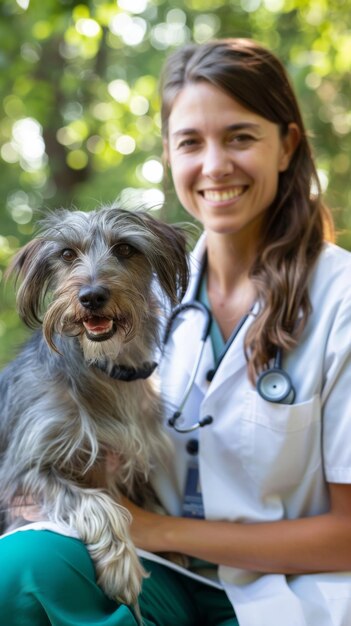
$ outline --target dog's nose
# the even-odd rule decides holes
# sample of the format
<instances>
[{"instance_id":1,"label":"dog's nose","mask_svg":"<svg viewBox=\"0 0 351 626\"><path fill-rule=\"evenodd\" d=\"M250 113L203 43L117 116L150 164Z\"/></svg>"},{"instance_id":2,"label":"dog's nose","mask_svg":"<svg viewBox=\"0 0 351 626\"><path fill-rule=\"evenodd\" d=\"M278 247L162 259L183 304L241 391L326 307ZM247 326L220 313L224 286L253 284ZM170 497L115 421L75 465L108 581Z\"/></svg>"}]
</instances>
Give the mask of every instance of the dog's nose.
<instances>
[{"instance_id":1,"label":"dog's nose","mask_svg":"<svg viewBox=\"0 0 351 626\"><path fill-rule=\"evenodd\" d=\"M80 289L78 298L83 307L87 308L92 310L101 308L105 305L109 298L110 294L109 290L105 287L100 285L94 286L85 286Z\"/></svg>"}]
</instances>

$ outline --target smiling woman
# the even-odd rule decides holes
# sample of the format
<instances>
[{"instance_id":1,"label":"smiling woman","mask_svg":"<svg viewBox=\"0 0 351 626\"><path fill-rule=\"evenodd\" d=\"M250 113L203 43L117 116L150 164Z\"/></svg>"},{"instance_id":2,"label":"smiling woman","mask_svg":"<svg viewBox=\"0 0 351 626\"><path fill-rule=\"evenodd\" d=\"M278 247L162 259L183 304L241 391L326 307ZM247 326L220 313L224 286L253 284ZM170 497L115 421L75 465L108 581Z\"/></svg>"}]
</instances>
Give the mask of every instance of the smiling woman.
<instances>
[{"instance_id":1,"label":"smiling woman","mask_svg":"<svg viewBox=\"0 0 351 626\"><path fill-rule=\"evenodd\" d=\"M204 624L214 626L350 626L351 605L351 447L351 394L351 254L332 244L332 219L322 200L319 182L299 107L281 61L252 40L231 39L186 46L168 57L161 80L163 148L180 202L205 230L194 252L190 285L168 335L160 370L167 411L164 424L175 446L166 468L156 465L152 483L168 515L158 515L129 504L133 515L132 534L137 546L149 552L151 577L144 582L140 603L143 615L159 626ZM189 567L177 571L157 554L169 551L187 555ZM280 393L281 381L290 383L296 393ZM262 381L273 388L262 394Z\"/></svg>"}]
</instances>

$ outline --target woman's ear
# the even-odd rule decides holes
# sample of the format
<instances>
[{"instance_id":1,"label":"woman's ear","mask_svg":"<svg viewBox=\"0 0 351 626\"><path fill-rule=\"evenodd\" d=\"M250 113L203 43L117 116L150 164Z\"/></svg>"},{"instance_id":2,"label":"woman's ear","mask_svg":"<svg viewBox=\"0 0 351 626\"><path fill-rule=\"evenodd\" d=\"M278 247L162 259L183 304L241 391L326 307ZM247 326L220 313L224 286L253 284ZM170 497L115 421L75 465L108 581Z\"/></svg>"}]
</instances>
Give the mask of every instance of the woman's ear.
<instances>
[{"instance_id":1,"label":"woman's ear","mask_svg":"<svg viewBox=\"0 0 351 626\"><path fill-rule=\"evenodd\" d=\"M282 172L286 171L288 168L292 157L300 141L301 135L300 129L296 123L290 123L286 132L281 139L281 151L279 163L279 171Z\"/></svg>"}]
</instances>

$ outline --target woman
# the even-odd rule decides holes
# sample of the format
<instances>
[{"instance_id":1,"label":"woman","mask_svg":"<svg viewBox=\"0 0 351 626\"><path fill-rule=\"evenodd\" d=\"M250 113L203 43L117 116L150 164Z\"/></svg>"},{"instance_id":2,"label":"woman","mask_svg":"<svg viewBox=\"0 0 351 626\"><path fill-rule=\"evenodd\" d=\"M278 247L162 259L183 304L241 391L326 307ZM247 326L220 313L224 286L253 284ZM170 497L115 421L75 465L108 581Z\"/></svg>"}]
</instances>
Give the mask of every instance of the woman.
<instances>
[{"instance_id":1,"label":"woman","mask_svg":"<svg viewBox=\"0 0 351 626\"><path fill-rule=\"evenodd\" d=\"M190 555L190 570L202 574L204 566L218 576L215 588L155 563L140 600L142 613L156 624L268 626L351 626L351 393L351 254L331 244L332 221L321 199L317 175L298 105L282 65L272 54L253 41L234 39L189 46L172 54L165 67L162 82L162 118L164 151L180 203L203 225L204 233L193 255L193 277L184 302L197 300L211 309L213 322L192 387L187 389L205 322L204 314L192 306L176 315L166 344L161 374L172 426L187 430L200 421L203 427L187 434L177 432L166 422L176 450L167 471L155 471L154 486L169 515L159 516L128 505L134 519L132 530L137 546L152 553L169 551ZM258 378L274 366L273 378Z\"/></svg>"}]
</instances>

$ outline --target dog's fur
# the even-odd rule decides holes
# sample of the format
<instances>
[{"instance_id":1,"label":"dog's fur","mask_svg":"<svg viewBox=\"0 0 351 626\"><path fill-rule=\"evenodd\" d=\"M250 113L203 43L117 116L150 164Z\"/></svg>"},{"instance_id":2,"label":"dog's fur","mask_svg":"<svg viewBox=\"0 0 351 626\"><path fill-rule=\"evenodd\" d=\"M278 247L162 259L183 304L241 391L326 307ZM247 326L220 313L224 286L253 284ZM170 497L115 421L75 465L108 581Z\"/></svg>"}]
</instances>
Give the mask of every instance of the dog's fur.
<instances>
[{"instance_id":1,"label":"dog's fur","mask_svg":"<svg viewBox=\"0 0 351 626\"><path fill-rule=\"evenodd\" d=\"M13 519L16 502L35 502L47 519L76 530L88 548L95 564L99 583L109 596L127 603L136 603L143 572L128 534L129 515L117 502L121 492L143 506L148 506L148 477L155 461L160 462L168 449L168 442L162 430L162 406L154 375L147 378L158 342L160 311L163 305L176 302L184 292L188 277L185 237L181 229L161 223L143 211L131 212L113 206L88 213L64 210L53 212L42 221L39 235L18 252L8 270L20 283L17 296L19 314L29 327L42 326L32 337L19 355L0 375L0 503L2 511L7 511L7 529L21 522ZM122 372L133 379L129 381L118 379Z\"/></svg>"}]
</instances>

